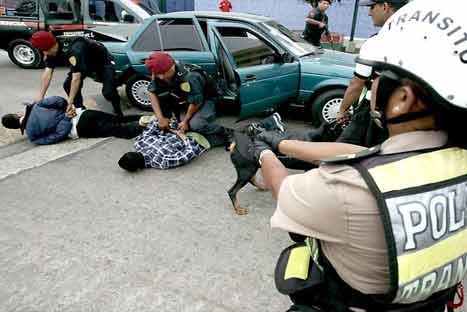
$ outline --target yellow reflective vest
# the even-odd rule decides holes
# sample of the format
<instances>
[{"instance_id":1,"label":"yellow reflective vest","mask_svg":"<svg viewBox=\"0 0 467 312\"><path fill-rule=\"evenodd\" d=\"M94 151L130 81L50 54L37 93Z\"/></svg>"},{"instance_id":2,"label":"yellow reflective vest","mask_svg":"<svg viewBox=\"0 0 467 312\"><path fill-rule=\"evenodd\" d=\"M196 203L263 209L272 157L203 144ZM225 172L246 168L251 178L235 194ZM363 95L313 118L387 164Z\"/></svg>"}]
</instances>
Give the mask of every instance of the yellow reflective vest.
<instances>
[{"instance_id":1,"label":"yellow reflective vest","mask_svg":"<svg viewBox=\"0 0 467 312\"><path fill-rule=\"evenodd\" d=\"M372 156L352 164L361 174L376 198L382 217L388 248L391 283L389 298L392 303L408 304L425 300L433 294L452 287L463 280L467 272L467 150L456 148L446 148L444 149Z\"/></svg>"}]
</instances>

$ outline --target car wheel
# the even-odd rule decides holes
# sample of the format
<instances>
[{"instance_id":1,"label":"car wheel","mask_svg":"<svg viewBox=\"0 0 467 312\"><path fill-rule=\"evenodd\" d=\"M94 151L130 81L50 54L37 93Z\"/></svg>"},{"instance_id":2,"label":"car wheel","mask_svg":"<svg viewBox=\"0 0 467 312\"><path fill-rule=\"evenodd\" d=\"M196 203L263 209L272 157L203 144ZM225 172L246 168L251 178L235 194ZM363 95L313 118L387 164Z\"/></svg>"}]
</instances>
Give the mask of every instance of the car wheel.
<instances>
[{"instance_id":1,"label":"car wheel","mask_svg":"<svg viewBox=\"0 0 467 312\"><path fill-rule=\"evenodd\" d=\"M126 90L127 96L131 104L143 110L148 111L152 111L151 101L150 103L149 93L147 89L150 83L150 78L143 76L138 75L130 78L126 84Z\"/></svg>"},{"instance_id":2,"label":"car wheel","mask_svg":"<svg viewBox=\"0 0 467 312\"><path fill-rule=\"evenodd\" d=\"M42 60L42 56L41 52L32 46L27 40L19 39L11 42L8 49L8 54L13 63L17 65L22 68L29 69L37 68L41 67L43 63Z\"/></svg>"},{"instance_id":3,"label":"car wheel","mask_svg":"<svg viewBox=\"0 0 467 312\"><path fill-rule=\"evenodd\" d=\"M338 113L345 91L344 89L333 89L325 92L318 96L314 101L312 105L312 109L313 125L318 126L325 122L329 123L335 121L337 113Z\"/></svg>"}]
</instances>

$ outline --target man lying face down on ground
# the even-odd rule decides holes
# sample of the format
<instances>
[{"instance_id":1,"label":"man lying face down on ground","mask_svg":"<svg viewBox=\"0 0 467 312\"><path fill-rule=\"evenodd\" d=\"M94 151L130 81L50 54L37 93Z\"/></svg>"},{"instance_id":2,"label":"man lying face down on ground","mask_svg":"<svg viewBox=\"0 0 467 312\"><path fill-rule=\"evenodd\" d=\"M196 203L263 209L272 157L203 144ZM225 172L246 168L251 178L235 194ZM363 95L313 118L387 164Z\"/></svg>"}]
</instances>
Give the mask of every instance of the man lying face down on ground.
<instances>
[{"instance_id":1,"label":"man lying face down on ground","mask_svg":"<svg viewBox=\"0 0 467 312\"><path fill-rule=\"evenodd\" d=\"M28 137L32 143L40 145L54 144L69 138L89 138L108 137L112 136L120 138L129 139L133 138L140 134L144 129L139 123L140 115L126 116L118 116L95 110L87 109L78 109L67 112L67 102L65 98L58 96L52 96L31 104L27 104L24 113L11 114L7 114L2 117L2 124L5 128L14 129L20 129L22 135L25 131Z\"/></svg>"},{"instance_id":2,"label":"man lying face down on ground","mask_svg":"<svg viewBox=\"0 0 467 312\"><path fill-rule=\"evenodd\" d=\"M128 152L121 157L118 163L121 168L130 171L146 168L167 169L177 167L188 163L209 149L211 145L205 137L198 133L194 132L189 132L185 133L177 130L177 124L175 120L171 121L169 130L165 131L160 128L158 120L153 117L144 120L149 124L142 134L137 137L134 145L136 152Z\"/></svg>"},{"instance_id":3,"label":"man lying face down on ground","mask_svg":"<svg viewBox=\"0 0 467 312\"><path fill-rule=\"evenodd\" d=\"M177 167L188 163L212 147L216 146L218 142L217 138L210 136L205 137L198 132L191 131L185 133L180 127L175 116L168 121L168 130L162 126L156 116L145 116L141 122L148 125L142 134L138 136L134 145L136 152L129 152L123 155L118 163L121 168L130 171L135 171L139 169L146 168L167 169ZM270 117L264 119L259 123L252 123L251 126L267 129L276 129L280 128L284 132L284 126L278 114L275 114Z\"/></svg>"}]
</instances>

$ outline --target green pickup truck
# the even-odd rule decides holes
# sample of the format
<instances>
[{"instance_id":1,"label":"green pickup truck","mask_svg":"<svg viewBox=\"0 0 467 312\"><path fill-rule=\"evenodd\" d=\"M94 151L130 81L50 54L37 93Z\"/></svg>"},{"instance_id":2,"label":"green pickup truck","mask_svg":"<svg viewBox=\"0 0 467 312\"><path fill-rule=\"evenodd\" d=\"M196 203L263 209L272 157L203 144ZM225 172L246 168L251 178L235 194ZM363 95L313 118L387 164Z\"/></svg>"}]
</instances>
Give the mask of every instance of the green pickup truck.
<instances>
[{"instance_id":1,"label":"green pickup truck","mask_svg":"<svg viewBox=\"0 0 467 312\"><path fill-rule=\"evenodd\" d=\"M127 42L104 42L114 57L116 63L117 79L121 85L125 84L128 97L131 103L143 109L151 109L147 88L149 84L150 76L144 65L144 61L152 51L162 50L171 54L176 60L200 65L217 78L223 92L223 99L240 106L240 119L264 112L278 109L280 105L299 106L305 108L311 115L314 124L334 120L346 88L353 74L354 68L354 55L336 51L315 48L285 27L266 17L237 13L205 12L178 12L153 16L146 20Z\"/></svg>"},{"instance_id":2,"label":"green pickup truck","mask_svg":"<svg viewBox=\"0 0 467 312\"><path fill-rule=\"evenodd\" d=\"M150 9L154 7L153 0L58 0L0 0L0 48L7 51L12 62L25 69L41 67L42 63L42 54L30 44L29 39L34 32L41 30L47 30L53 32L61 41L76 36L86 36L101 41L127 41L127 37L147 18L155 12Z\"/></svg>"}]
</instances>

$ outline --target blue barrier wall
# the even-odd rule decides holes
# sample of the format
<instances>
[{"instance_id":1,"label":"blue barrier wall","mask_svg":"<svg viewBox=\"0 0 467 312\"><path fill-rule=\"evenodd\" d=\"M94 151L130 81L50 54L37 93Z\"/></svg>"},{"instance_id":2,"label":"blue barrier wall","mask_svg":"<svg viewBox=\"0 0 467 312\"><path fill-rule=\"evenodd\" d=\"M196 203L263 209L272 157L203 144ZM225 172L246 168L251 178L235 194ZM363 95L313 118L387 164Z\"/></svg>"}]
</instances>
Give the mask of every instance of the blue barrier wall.
<instances>
[{"instance_id":1,"label":"blue barrier wall","mask_svg":"<svg viewBox=\"0 0 467 312\"><path fill-rule=\"evenodd\" d=\"M268 16L278 21L293 30L302 30L304 27L304 20L310 9L309 4L302 0L231 0L233 11ZM330 31L342 33L346 36L350 35L355 0L341 0L341 3L336 2L328 9L327 13L329 17ZM371 19L368 15L368 8L364 7L359 8L358 20L356 30L356 37L367 38L372 34L376 33L378 29L372 25ZM218 10L218 0L195 0L195 10Z\"/></svg>"},{"instance_id":2,"label":"blue barrier wall","mask_svg":"<svg viewBox=\"0 0 467 312\"><path fill-rule=\"evenodd\" d=\"M194 4L195 0L166 0L166 12L183 11L190 11L195 9L195 5Z\"/></svg>"}]
</instances>

